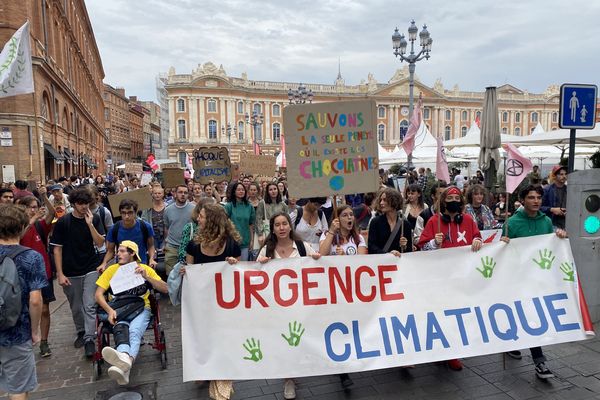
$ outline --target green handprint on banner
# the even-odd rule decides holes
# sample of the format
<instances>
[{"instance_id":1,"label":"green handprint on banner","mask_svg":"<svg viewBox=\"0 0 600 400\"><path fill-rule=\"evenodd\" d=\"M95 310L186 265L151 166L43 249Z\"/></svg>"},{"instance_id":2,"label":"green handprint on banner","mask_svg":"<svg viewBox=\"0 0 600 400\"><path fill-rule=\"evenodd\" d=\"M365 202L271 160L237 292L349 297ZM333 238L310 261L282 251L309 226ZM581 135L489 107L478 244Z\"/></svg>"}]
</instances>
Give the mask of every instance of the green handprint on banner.
<instances>
[{"instance_id":1,"label":"green handprint on banner","mask_svg":"<svg viewBox=\"0 0 600 400\"><path fill-rule=\"evenodd\" d=\"M289 337L287 337L282 333L281 335L287 342L290 346L295 347L299 345L301 337L305 331L301 324L294 321L293 326L291 322L289 324Z\"/></svg>"},{"instance_id":2,"label":"green handprint on banner","mask_svg":"<svg viewBox=\"0 0 600 400\"><path fill-rule=\"evenodd\" d=\"M565 274L566 277L562 279L566 281L574 282L575 278L574 277L574 273L573 263L563 262L560 266L561 271Z\"/></svg>"},{"instance_id":3,"label":"green handprint on banner","mask_svg":"<svg viewBox=\"0 0 600 400\"><path fill-rule=\"evenodd\" d=\"M250 353L250 357L244 357L244 360L250 360L256 362L258 362L263 359L263 355L261 350L260 347L260 340L256 340L253 338L245 340L247 341L243 345L243 347Z\"/></svg>"},{"instance_id":4,"label":"green handprint on banner","mask_svg":"<svg viewBox=\"0 0 600 400\"><path fill-rule=\"evenodd\" d=\"M479 268L477 268L477 272L478 271L482 274L484 278L491 278L495 267L496 263L492 257L485 256L487 257L482 257L481 260L483 269Z\"/></svg>"},{"instance_id":5,"label":"green handprint on banner","mask_svg":"<svg viewBox=\"0 0 600 400\"><path fill-rule=\"evenodd\" d=\"M534 262L542 269L550 269L556 257L552 255L552 251L548 250L549 249L544 249L542 253L542 250L539 251L540 260L533 259Z\"/></svg>"}]
</instances>

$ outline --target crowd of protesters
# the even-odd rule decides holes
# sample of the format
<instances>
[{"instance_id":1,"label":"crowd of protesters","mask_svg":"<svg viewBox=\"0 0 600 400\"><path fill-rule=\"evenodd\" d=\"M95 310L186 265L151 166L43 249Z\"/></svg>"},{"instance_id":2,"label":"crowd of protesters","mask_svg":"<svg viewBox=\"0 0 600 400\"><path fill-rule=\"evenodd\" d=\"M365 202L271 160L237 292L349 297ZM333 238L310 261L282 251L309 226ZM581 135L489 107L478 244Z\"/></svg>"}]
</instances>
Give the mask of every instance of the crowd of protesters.
<instances>
[{"instance_id":1,"label":"crowd of protesters","mask_svg":"<svg viewBox=\"0 0 600 400\"><path fill-rule=\"evenodd\" d=\"M404 252L425 251L468 245L475 252L483 246L482 231L501 227L509 219L503 240L553 232L565 238L566 188L567 169L557 165L546 183L535 168L521 187L518 200L512 204L504 193L491 194L483 185L484 178L480 171L469 180L454 170L451 185L435 180L430 171L422 168L408 173L405 186L399 190L381 173L379 192L332 197L293 198L288 191L284 173L265 178L242 174L237 181L201 184L190 179L186 183L169 188L156 181L141 189L139 177L126 177L110 173L105 176L71 176L36 185L23 181L1 186L0 194L0 257L6 255L14 259L23 290L21 318L13 328L0 331L0 359L3 371L0 387L18 398L37 387L32 345L37 345L41 357L52 356L49 304L55 300L53 280L62 287L70 307L74 328L74 348L83 348L87 358L94 355L98 306L114 329L117 347L104 349L101 354L111 366L108 374L120 384L127 384L149 316L148 291L167 292L165 278L177 267L176 274L185 274L185 265L221 261L257 261L263 264L277 258L390 253L400 258ZM144 299L143 311L128 321L120 321L111 304L110 278L121 266L136 263L136 272L144 278L145 285L131 289L129 293ZM114 211L108 201L109 195L137 190L147 190L152 202L151 208L141 209L134 199L124 199ZM229 381L210 382L210 396L217 399L229 399L234 384ZM547 367L541 347L531 349L537 376L545 379L553 376ZM284 382L284 399L295 399L295 382L291 377ZM462 370L461 360L447 361L450 370ZM339 377L344 388L352 385L351 376L344 374ZM538 228L534 233L521 227L534 220ZM510 357L521 358L521 352L512 351ZM164 264L164 271L156 268Z\"/></svg>"}]
</instances>

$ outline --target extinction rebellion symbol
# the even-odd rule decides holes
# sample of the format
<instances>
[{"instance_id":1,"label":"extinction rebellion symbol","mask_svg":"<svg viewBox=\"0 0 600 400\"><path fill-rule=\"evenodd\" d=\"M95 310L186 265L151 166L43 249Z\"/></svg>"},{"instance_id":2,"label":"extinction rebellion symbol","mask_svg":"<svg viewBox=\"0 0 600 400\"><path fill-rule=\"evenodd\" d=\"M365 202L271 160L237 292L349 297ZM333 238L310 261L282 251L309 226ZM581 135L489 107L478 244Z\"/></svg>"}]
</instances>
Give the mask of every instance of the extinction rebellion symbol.
<instances>
[{"instance_id":1,"label":"extinction rebellion symbol","mask_svg":"<svg viewBox=\"0 0 600 400\"><path fill-rule=\"evenodd\" d=\"M524 166L522 162L518 160L514 159L509 159L508 161L507 159L506 169L506 173L507 175L517 177L523 174Z\"/></svg>"}]
</instances>

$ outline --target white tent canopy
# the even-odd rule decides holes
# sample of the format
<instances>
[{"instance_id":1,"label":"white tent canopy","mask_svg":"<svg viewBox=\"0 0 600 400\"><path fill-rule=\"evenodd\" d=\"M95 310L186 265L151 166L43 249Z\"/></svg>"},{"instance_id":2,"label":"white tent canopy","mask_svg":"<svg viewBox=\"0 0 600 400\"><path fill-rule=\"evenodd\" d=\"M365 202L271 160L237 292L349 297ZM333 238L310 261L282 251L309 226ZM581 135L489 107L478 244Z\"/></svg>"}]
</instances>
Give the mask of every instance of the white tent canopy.
<instances>
[{"instance_id":1,"label":"white tent canopy","mask_svg":"<svg viewBox=\"0 0 600 400\"><path fill-rule=\"evenodd\" d=\"M569 129L559 129L539 134L520 137L516 136L509 136L508 140L502 139L502 143L509 142L514 144L527 145L531 145L535 146L540 145L569 145L570 131ZM576 143L580 145L585 144L600 145L600 125L597 124L593 130L588 130L578 129L576 135Z\"/></svg>"},{"instance_id":2,"label":"white tent canopy","mask_svg":"<svg viewBox=\"0 0 600 400\"><path fill-rule=\"evenodd\" d=\"M454 139L448 140L443 143L446 148L465 147L480 147L480 130L476 123L473 122L469 130L465 136ZM503 143L509 141L508 138L513 137L506 134L501 134L501 140Z\"/></svg>"}]
</instances>

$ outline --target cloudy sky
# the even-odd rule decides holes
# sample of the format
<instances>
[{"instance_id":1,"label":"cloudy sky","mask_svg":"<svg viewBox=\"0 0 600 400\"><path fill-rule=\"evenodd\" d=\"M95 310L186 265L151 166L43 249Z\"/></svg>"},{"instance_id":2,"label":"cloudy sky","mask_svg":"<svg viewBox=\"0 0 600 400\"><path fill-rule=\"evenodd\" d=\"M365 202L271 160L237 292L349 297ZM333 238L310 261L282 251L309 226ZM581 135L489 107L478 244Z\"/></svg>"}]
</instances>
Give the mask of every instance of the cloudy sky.
<instances>
[{"instance_id":1,"label":"cloudy sky","mask_svg":"<svg viewBox=\"0 0 600 400\"><path fill-rule=\"evenodd\" d=\"M338 56L341 60L341 71L346 84L355 85L372 73L378 82L387 82L402 65L392 54L391 34L396 26L405 33L412 17L421 26L426 23L433 39L432 58L418 62L416 73L423 83L432 87L438 77L448 89L458 84L462 90L483 91L486 86L508 83L531 92L543 92L548 85L566 82L600 84L600 1L565 0L435 0L429 1L341 0L295 1L273 0L226 0L212 1L190 0L87 0L87 5L106 74L105 83L125 87L128 95L136 95L145 100L155 99L155 76L173 65L178 73L190 73L199 64L211 61L218 66L222 64L229 75L238 77L245 71L249 79L313 83L333 83L338 73Z\"/></svg>"}]
</instances>

